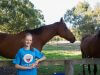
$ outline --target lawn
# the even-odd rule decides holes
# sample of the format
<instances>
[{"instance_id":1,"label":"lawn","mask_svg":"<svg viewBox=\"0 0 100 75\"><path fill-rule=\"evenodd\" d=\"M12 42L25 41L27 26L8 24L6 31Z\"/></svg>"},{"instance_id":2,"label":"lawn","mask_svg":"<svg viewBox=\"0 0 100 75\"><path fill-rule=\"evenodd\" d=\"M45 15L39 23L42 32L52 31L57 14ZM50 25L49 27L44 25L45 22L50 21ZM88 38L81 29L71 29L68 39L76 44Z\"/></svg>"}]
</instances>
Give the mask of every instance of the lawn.
<instances>
[{"instance_id":1,"label":"lawn","mask_svg":"<svg viewBox=\"0 0 100 75\"><path fill-rule=\"evenodd\" d=\"M50 44L46 44L44 47L42 52L44 53L48 60L49 59L80 59L81 58L81 54L79 46L79 43L72 44L70 43L48 43ZM57 66L53 65L48 65L50 66L41 66L39 69L39 75L53 75L55 73L59 73L57 72L63 73L64 71L64 65Z\"/></svg>"},{"instance_id":2,"label":"lawn","mask_svg":"<svg viewBox=\"0 0 100 75\"><path fill-rule=\"evenodd\" d=\"M50 43L48 44L47 44L43 47L43 51L42 52L46 55L47 59L73 59L71 58L76 59L82 58L81 57L80 44L81 43L72 43L74 44L70 43Z\"/></svg>"},{"instance_id":3,"label":"lawn","mask_svg":"<svg viewBox=\"0 0 100 75\"><path fill-rule=\"evenodd\" d=\"M44 53L48 60L49 59L81 59L81 58L80 43L78 42L74 43L73 44L71 43L50 43L45 45L42 52ZM37 75L53 75L55 73L64 73L64 65L56 66L55 65L43 66L41 65L39 69L39 74ZM78 64L80 65L75 65L74 69L75 69L74 73L76 74L74 75L82 75L82 65ZM98 75L100 75L100 72L98 72ZM92 69L93 71L93 67L92 65ZM99 65L99 69L100 71L100 67ZM87 72L87 68L86 66L86 70ZM87 73L86 75L88 75Z\"/></svg>"}]
</instances>

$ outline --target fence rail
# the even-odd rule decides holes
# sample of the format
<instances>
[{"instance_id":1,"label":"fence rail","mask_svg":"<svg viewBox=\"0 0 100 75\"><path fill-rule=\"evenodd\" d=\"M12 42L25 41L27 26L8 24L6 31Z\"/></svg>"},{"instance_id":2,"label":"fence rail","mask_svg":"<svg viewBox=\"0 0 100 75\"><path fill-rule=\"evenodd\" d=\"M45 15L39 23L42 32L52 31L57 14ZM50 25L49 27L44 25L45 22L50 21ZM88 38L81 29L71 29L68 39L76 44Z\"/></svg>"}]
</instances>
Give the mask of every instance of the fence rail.
<instances>
[{"instance_id":1,"label":"fence rail","mask_svg":"<svg viewBox=\"0 0 100 75\"><path fill-rule=\"evenodd\" d=\"M56 59L52 60L54 59L44 61L39 64L46 66L51 65L64 65L65 69L65 75L74 75L74 65L77 64L100 64L100 59L94 58L96 59L91 58L93 59L74 59L70 60L72 59L68 59L56 60L58 59L54 60ZM11 64L12 60L0 60L0 66L8 66L12 65L12 62ZM8 62L9 62L9 63L8 64Z\"/></svg>"}]
</instances>

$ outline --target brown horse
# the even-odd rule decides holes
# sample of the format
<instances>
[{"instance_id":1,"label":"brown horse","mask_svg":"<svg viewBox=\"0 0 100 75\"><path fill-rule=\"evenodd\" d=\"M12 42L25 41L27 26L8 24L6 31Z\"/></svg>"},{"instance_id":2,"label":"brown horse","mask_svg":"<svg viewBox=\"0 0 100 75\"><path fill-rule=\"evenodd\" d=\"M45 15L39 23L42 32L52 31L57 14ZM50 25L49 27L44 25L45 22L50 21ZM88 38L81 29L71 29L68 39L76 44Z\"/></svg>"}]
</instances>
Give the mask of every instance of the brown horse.
<instances>
[{"instance_id":1,"label":"brown horse","mask_svg":"<svg viewBox=\"0 0 100 75\"><path fill-rule=\"evenodd\" d=\"M99 32L93 35L88 35L82 38L81 45L80 44L82 54L82 58L100 58L100 30ZM94 75L96 75L97 69L97 67L95 63L94 65ZM88 65L89 74L91 75L90 65ZM85 75L85 69L84 68L85 68L83 64L83 73Z\"/></svg>"},{"instance_id":2,"label":"brown horse","mask_svg":"<svg viewBox=\"0 0 100 75\"><path fill-rule=\"evenodd\" d=\"M42 27L31 30L26 30L21 32L17 34L12 34L0 33L0 55L1 55L8 58L13 58L20 47L22 47L23 43L21 41L24 37L25 33L27 33L27 32L32 34L34 38L33 37L33 42L32 46L40 50L41 51L43 46L52 38L57 35L59 35L59 36L64 38L72 43L75 41L75 38L71 31L68 29L62 18L61 18L60 22L57 22L53 24L49 25L42 26Z\"/></svg>"}]
</instances>

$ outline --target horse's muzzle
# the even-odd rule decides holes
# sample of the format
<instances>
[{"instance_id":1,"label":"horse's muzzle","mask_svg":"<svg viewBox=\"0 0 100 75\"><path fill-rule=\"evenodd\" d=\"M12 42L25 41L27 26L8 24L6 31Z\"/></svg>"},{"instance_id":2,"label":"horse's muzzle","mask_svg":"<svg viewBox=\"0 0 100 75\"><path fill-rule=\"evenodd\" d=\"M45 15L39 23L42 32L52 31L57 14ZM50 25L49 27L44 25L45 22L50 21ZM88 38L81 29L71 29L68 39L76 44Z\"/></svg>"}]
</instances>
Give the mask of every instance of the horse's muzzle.
<instances>
[{"instance_id":1,"label":"horse's muzzle","mask_svg":"<svg viewBox=\"0 0 100 75\"><path fill-rule=\"evenodd\" d=\"M70 43L74 43L76 41L75 37L74 39L70 41Z\"/></svg>"}]
</instances>

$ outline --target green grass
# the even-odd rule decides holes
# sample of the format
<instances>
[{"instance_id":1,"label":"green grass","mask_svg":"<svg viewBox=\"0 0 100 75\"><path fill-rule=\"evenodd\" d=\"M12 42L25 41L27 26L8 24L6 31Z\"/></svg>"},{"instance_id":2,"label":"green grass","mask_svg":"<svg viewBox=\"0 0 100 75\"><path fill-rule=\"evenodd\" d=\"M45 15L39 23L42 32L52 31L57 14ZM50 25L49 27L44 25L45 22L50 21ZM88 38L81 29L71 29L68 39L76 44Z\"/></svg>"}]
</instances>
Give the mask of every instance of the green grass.
<instances>
[{"instance_id":1,"label":"green grass","mask_svg":"<svg viewBox=\"0 0 100 75\"><path fill-rule=\"evenodd\" d=\"M73 44L75 43L71 44L73 43L61 43L57 44L53 43L51 44L47 44L43 47L43 51L42 51L45 55L47 58L48 59L77 59L81 58L81 53L79 45L81 44L77 43Z\"/></svg>"},{"instance_id":2,"label":"green grass","mask_svg":"<svg viewBox=\"0 0 100 75\"><path fill-rule=\"evenodd\" d=\"M48 50L47 50L43 51L43 52L47 58L48 59L76 59L74 58L78 59L81 58L81 52L79 51L74 51L70 50L72 51L62 50L50 50L52 51Z\"/></svg>"},{"instance_id":3,"label":"green grass","mask_svg":"<svg viewBox=\"0 0 100 75\"><path fill-rule=\"evenodd\" d=\"M68 44L64 43L62 44L46 44L44 47L42 52L44 53L48 60L49 59L81 59L81 53L79 45L81 44L77 43L73 43L75 44L67 43ZM59 72L62 73L63 72L64 74L64 65L60 65L58 66L54 65L44 66L41 65L38 72L38 75L54 75L52 74L57 72L58 74ZM74 72L75 74L73 75L82 75L82 65L78 64L79 65L75 65L74 68ZM99 71L97 75L100 75L100 73ZM93 70L93 65L92 67L92 72ZM99 69L100 71L100 67L99 65ZM87 68L86 66L86 70L87 72ZM88 75L87 73L86 75Z\"/></svg>"},{"instance_id":4,"label":"green grass","mask_svg":"<svg viewBox=\"0 0 100 75\"><path fill-rule=\"evenodd\" d=\"M49 43L51 44L46 44L43 48L43 50L75 50L73 51L78 50L80 49L80 43Z\"/></svg>"},{"instance_id":5,"label":"green grass","mask_svg":"<svg viewBox=\"0 0 100 75\"><path fill-rule=\"evenodd\" d=\"M42 52L44 53L48 60L49 59L80 59L81 57L81 53L79 49L81 49L79 47L79 43L73 44L69 43L65 44L67 43L64 43L60 44L46 44L44 47ZM60 72L64 72L64 65L60 65L58 66L54 65L51 65L47 66L41 66L39 69L39 75L52 75L53 73Z\"/></svg>"}]
</instances>

